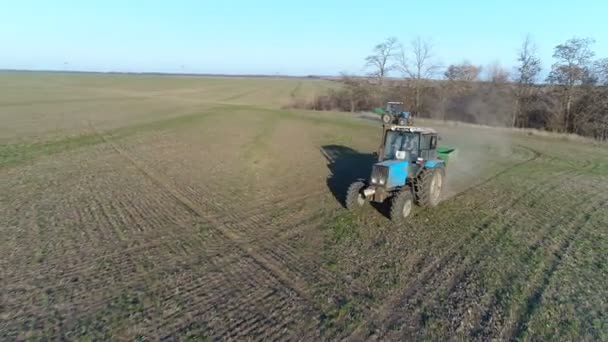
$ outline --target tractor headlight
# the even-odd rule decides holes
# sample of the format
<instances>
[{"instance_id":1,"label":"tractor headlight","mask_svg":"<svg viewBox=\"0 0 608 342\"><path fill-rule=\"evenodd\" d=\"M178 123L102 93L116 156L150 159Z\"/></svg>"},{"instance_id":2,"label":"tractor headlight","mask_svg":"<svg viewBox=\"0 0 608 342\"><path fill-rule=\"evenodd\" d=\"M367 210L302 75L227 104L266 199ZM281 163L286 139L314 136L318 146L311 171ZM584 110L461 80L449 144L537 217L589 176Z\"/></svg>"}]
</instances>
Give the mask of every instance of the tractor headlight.
<instances>
[{"instance_id":1,"label":"tractor headlight","mask_svg":"<svg viewBox=\"0 0 608 342\"><path fill-rule=\"evenodd\" d=\"M370 179L372 184L375 184L383 186L387 183L388 175L388 167L387 167L383 165L374 165Z\"/></svg>"}]
</instances>

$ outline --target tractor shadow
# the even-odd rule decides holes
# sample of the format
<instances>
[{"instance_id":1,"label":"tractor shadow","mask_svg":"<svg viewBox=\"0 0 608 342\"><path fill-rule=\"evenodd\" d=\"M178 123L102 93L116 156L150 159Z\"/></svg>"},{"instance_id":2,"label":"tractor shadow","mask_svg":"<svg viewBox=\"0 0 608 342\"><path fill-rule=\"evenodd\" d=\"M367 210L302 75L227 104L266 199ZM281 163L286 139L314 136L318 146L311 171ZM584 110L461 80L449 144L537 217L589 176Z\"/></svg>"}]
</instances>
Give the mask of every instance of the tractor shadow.
<instances>
[{"instance_id":1,"label":"tractor shadow","mask_svg":"<svg viewBox=\"0 0 608 342\"><path fill-rule=\"evenodd\" d=\"M345 208L345 202L347 189L355 180L366 180L369 178L373 164L377 161L377 157L371 153L361 153L349 147L338 145L323 145L320 150L327 161L327 166L330 172L327 182L327 186L337 201ZM387 207L379 203L372 203L373 206L384 215L388 217L388 212Z\"/></svg>"}]
</instances>

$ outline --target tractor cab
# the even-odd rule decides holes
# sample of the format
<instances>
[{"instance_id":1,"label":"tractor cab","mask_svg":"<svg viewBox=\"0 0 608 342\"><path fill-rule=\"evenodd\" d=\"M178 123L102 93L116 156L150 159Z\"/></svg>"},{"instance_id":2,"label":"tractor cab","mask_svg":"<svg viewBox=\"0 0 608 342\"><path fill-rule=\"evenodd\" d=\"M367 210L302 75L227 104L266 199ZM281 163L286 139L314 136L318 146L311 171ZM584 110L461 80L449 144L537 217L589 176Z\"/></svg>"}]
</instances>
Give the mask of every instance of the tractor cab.
<instances>
[{"instance_id":1,"label":"tractor cab","mask_svg":"<svg viewBox=\"0 0 608 342\"><path fill-rule=\"evenodd\" d=\"M373 185L379 185L383 187L383 195L388 195L389 192L407 185L413 182L419 171L426 167L434 167L443 161L436 158L436 147L438 136L434 129L417 127L392 125L384 125L382 141L378 151L378 162L373 166L372 175L370 182ZM381 174L387 177L373 176Z\"/></svg>"},{"instance_id":2,"label":"tractor cab","mask_svg":"<svg viewBox=\"0 0 608 342\"><path fill-rule=\"evenodd\" d=\"M438 138L438 134L434 130L415 127L392 126L387 129L385 127L381 146L378 152L378 161L380 162L393 159L411 161L415 162L419 158L426 160L435 159Z\"/></svg>"}]
</instances>

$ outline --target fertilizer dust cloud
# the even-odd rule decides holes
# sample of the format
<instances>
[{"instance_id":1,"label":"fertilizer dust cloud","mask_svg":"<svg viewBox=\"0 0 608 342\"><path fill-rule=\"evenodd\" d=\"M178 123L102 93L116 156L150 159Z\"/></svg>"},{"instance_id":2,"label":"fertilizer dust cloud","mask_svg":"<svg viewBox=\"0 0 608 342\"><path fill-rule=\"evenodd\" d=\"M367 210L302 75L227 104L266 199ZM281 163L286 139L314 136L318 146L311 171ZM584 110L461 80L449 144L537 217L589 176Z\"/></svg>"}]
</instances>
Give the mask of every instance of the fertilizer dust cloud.
<instances>
[{"instance_id":1,"label":"fertilizer dust cloud","mask_svg":"<svg viewBox=\"0 0 608 342\"><path fill-rule=\"evenodd\" d=\"M469 188L483 182L494 175L493 169L497 170L501 160L507 160L512 158L514 153L511 136L508 132L497 129L469 126L454 126L447 125L436 127L443 138L442 142L457 149L457 155L448 163L447 182L443 194L445 200Z\"/></svg>"},{"instance_id":2,"label":"fertilizer dust cloud","mask_svg":"<svg viewBox=\"0 0 608 342\"><path fill-rule=\"evenodd\" d=\"M515 108L511 97L505 95L505 88L498 84L490 83L485 86L476 89L468 96L459 101L451 102L447 109L448 117L457 121L471 122L471 124L451 122L433 121L419 123L435 127L443 138L440 144L455 147L457 151L456 158L451 159L448 165L447 182L444 192L444 198L449 198L495 175L502 160L507 160L515 154L517 149L513 146L511 133L504 129L495 127L509 127ZM447 117L436 111L430 111L431 117Z\"/></svg>"}]
</instances>

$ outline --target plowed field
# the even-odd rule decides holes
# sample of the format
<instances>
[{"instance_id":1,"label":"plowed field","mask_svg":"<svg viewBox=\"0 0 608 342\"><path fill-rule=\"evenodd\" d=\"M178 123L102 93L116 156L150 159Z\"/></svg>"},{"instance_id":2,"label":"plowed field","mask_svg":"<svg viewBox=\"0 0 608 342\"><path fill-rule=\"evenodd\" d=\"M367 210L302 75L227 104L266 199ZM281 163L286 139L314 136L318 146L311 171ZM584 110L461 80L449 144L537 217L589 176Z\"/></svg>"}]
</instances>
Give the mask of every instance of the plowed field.
<instances>
[{"instance_id":1,"label":"plowed field","mask_svg":"<svg viewBox=\"0 0 608 342\"><path fill-rule=\"evenodd\" d=\"M608 332L608 149L603 146L485 128L429 123L443 135L442 143L459 148L458 159L448 166L448 188L439 207L431 209L416 209L408 223L396 227L385 216L386 208L369 206L359 214L348 213L340 203L350 182L368 176L381 131L379 123L342 113L312 112L283 109L293 101L309 98L334 84L318 80L21 73L3 72L0 81L0 339L275 340L535 339L540 340L607 340Z\"/></svg>"}]
</instances>

